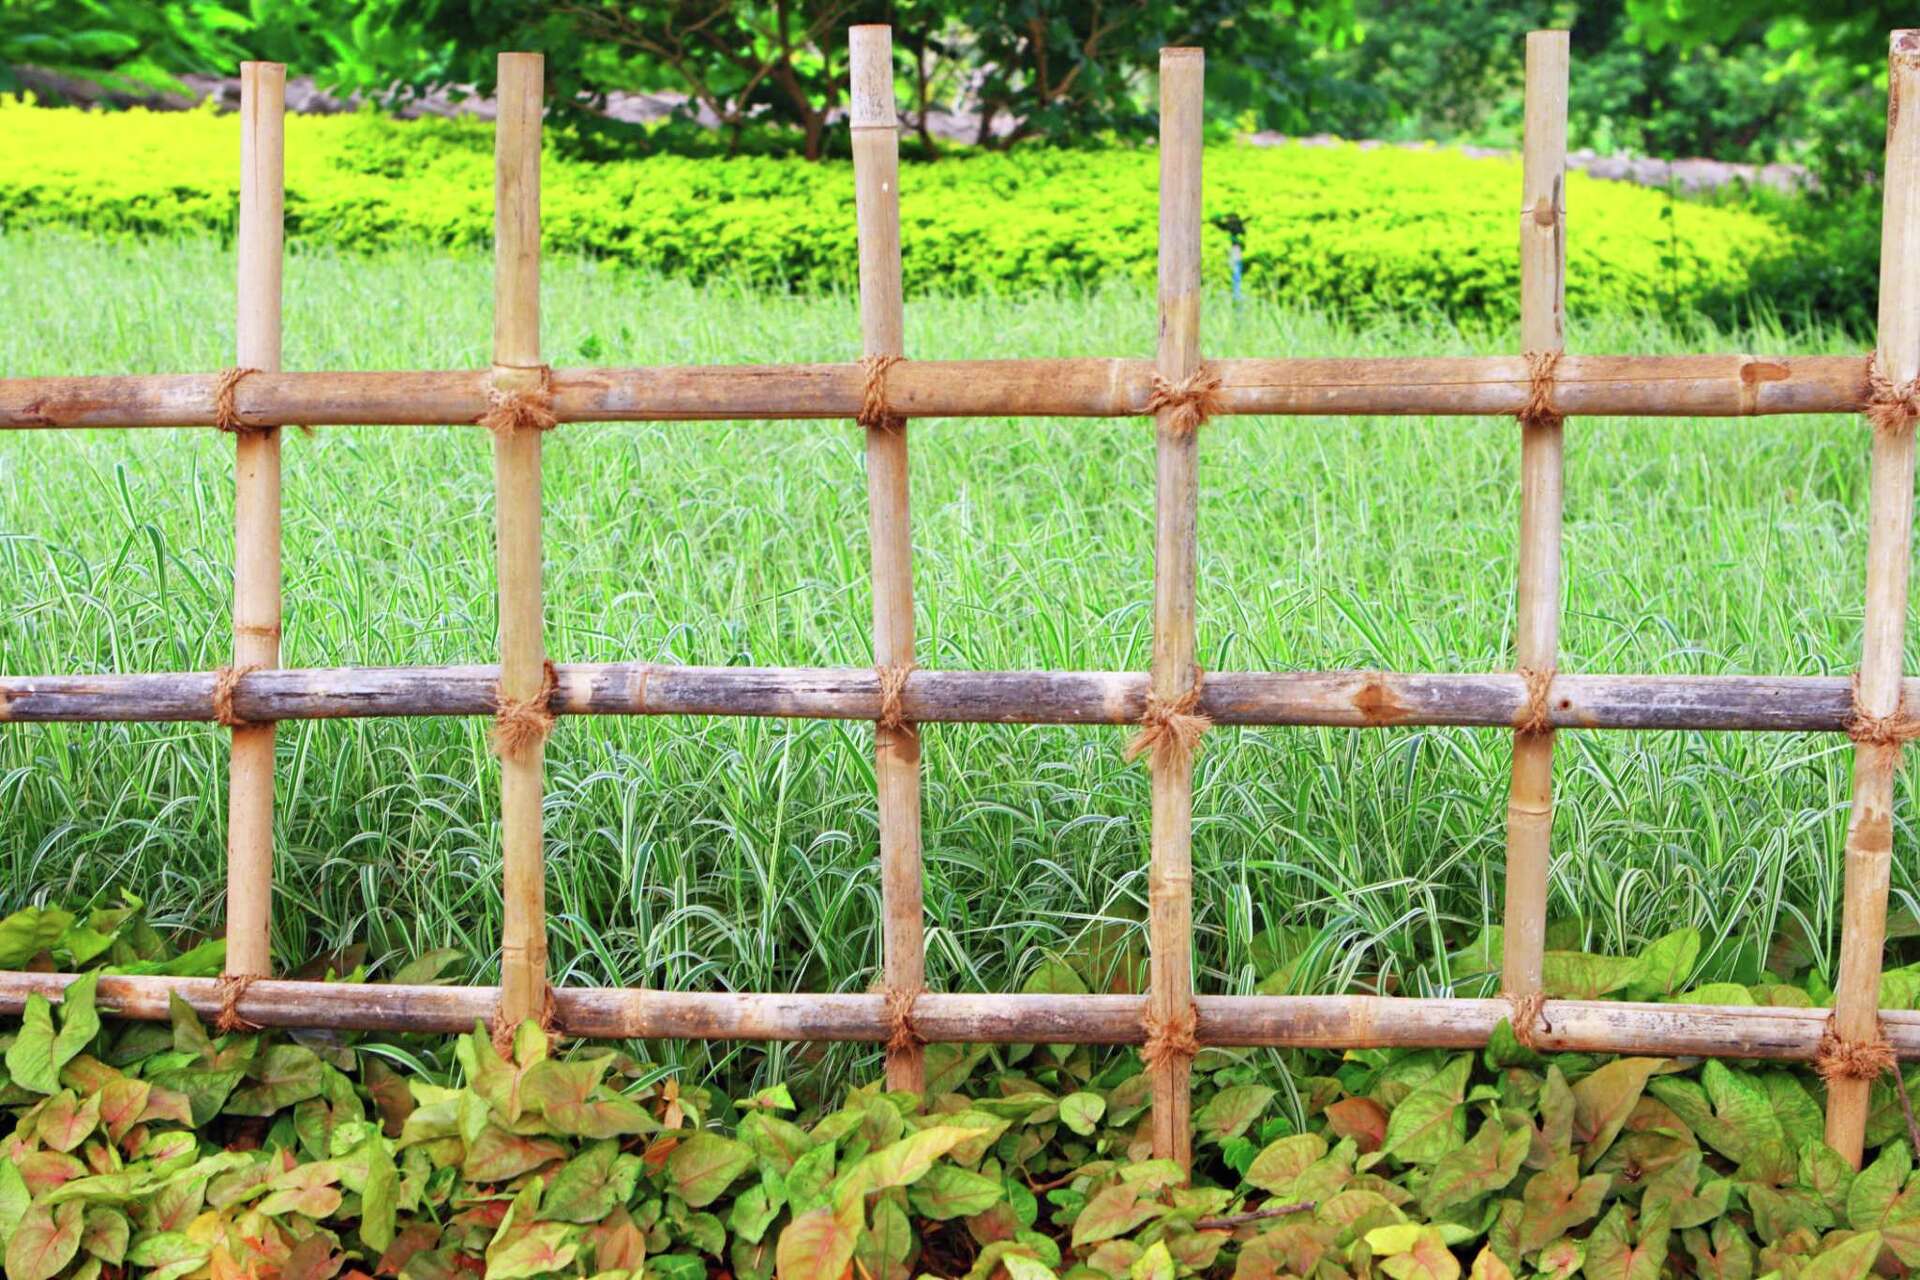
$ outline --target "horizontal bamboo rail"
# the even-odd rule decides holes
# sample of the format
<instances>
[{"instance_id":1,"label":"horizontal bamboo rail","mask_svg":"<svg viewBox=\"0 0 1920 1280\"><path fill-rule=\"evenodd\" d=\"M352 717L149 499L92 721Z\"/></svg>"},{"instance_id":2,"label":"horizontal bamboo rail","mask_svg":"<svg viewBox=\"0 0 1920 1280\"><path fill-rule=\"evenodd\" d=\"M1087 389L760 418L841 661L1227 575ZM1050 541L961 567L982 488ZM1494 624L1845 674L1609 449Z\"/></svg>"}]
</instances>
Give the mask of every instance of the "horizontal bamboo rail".
<instances>
[{"instance_id":1,"label":"horizontal bamboo rail","mask_svg":"<svg viewBox=\"0 0 1920 1280\"><path fill-rule=\"evenodd\" d=\"M1555 401L1563 413L1591 416L1736 417L1764 415L1860 412L1868 402L1867 360L1856 356L1766 357L1734 355L1566 356L1555 371ZM1220 413L1279 415L1513 415L1525 407L1531 382L1524 359L1495 357L1303 359L1227 359L1207 362L1222 378ZM862 410L865 378L858 364L554 369L552 413L561 422L850 419ZM1143 359L1086 358L966 361L908 360L888 370L889 408L907 418L1139 416L1145 414L1156 363ZM488 411L489 371L263 373L248 375L234 390L234 406L243 422L306 426L473 424ZM217 374L0 379L0 429L212 426Z\"/></svg>"},{"instance_id":2,"label":"horizontal bamboo rail","mask_svg":"<svg viewBox=\"0 0 1920 1280\"><path fill-rule=\"evenodd\" d=\"M1411 727L1420 726L1511 727L1527 703L1526 681L1515 673L1445 674L1354 670L1314 672L1208 672L1198 708L1217 724L1245 726ZM880 680L872 668L745 668L616 663L559 663L550 709L556 715L732 716L874 721L881 711ZM1556 729L1844 732L1853 706L1849 678L1806 676L1561 674L1552 683L1549 716ZM240 718L258 721L489 715L495 712L498 665L263 670L242 675L234 684L233 707ZM1131 672L915 670L899 698L908 722L1091 725L1137 724L1144 710L1149 677ZM0 723L209 722L216 676L211 673L0 676ZM1909 705L1920 706L1920 677L1903 683Z\"/></svg>"},{"instance_id":3,"label":"horizontal bamboo rail","mask_svg":"<svg viewBox=\"0 0 1920 1280\"><path fill-rule=\"evenodd\" d=\"M644 989L562 987L555 990L555 1024L563 1034L585 1038L859 1042L885 1039L890 1027L885 997L878 994L675 992ZM1200 996L1196 997L1199 1041L1211 1046L1333 1049L1419 1047L1466 1049L1481 1047L1512 1006L1504 999L1416 999L1354 995L1292 996ZM1813 1058L1831 1011L1816 1009L1558 1000L1548 1003L1551 1026L1536 1029L1537 1045L1546 1051L1701 1056L1793 1061ZM261 1025L418 1033L458 1033L488 1019L498 1000L498 988L351 984L259 980L238 1001L239 1014ZM925 993L915 1003L914 1024L922 1037L931 1042L1141 1044L1146 996ZM101 977L96 995L103 1009L129 1019L166 1020L171 992L205 1015L222 1007L215 979ZM0 1016L18 1015L30 993L57 999L74 974L0 973ZM1920 1057L1920 1012L1889 1011L1882 1014L1889 1041L1903 1057Z\"/></svg>"}]
</instances>

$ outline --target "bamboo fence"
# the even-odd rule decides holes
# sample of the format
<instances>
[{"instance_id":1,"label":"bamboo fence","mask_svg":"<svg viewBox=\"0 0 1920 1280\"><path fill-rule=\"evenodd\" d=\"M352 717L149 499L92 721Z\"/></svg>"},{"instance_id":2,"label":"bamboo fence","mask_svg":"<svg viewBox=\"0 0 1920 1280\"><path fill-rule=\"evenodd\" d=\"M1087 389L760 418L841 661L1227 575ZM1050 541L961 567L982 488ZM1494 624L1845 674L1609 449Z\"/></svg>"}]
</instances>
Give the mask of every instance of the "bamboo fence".
<instances>
[{"instance_id":1,"label":"bamboo fence","mask_svg":"<svg viewBox=\"0 0 1920 1280\"><path fill-rule=\"evenodd\" d=\"M234 664L215 673L0 677L0 722L215 720L232 728L227 972L220 980L106 976L99 998L122 1017L165 1018L170 994L237 1025L446 1032L535 1018L567 1036L884 1041L891 1087L919 1088L928 1041L1140 1044L1152 1075L1156 1152L1187 1160L1188 1072L1199 1046L1474 1048L1503 1020L1542 1050L1813 1060L1829 1078L1828 1140L1858 1164L1871 1080L1897 1058L1920 1056L1920 1013L1878 1010L1897 760L1920 726L1904 709L1920 685L1902 676L1920 372L1920 114L1897 106L1920 101L1920 30L1892 34L1879 341L1873 357L1563 356L1567 35L1537 32L1527 39L1524 183L1519 215L1523 354L1509 358L1204 360L1200 336L1202 51L1162 51L1160 342L1156 358L941 362L903 359L897 142L889 29L851 30L851 93L864 357L858 364L642 369L548 369L539 354L539 169L543 62L537 54L500 56L494 362L489 371L280 372L283 67L255 62L243 67L237 366L217 374L0 380L0 428L219 426L236 436ZM557 716L732 715L873 720L879 805L884 991L867 996L551 988L547 976L540 812L545 738ZM1208 725L1475 725L1513 728L1503 999L1195 996L1190 937L1191 751ZM1235 414L1515 415L1522 438L1516 671L1491 673L1199 672L1195 665L1196 456L1207 420ZM1857 746L1835 1011L1541 999L1555 732L1596 728L1846 732ZM854 418L866 430L876 668L868 670L549 663L542 638L540 461L543 431L576 421ZM1864 649L1856 677L1578 675L1557 672L1562 444L1566 416L1862 413L1873 423ZM1157 464L1153 659L1150 672L923 671L915 669L907 465L909 418L1153 415ZM1144 997L950 994L923 991L919 723L1134 724L1151 773L1150 990ZM274 724L295 719L492 714L501 769L505 904L500 987L343 986L269 977ZM483 667L280 669L280 427L338 424L484 424L494 431L501 662ZM73 974L2 973L0 1013L18 1013L31 993L57 998Z\"/></svg>"}]
</instances>

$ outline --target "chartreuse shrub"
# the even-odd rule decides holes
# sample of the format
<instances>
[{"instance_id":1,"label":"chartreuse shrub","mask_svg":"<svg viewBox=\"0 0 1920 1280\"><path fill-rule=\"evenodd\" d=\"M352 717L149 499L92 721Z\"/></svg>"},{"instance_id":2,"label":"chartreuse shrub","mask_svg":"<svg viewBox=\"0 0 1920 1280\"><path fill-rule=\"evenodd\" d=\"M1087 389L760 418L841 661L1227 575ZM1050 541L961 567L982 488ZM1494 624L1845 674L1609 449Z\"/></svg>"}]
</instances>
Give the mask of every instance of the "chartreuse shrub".
<instances>
[{"instance_id":1,"label":"chartreuse shrub","mask_svg":"<svg viewBox=\"0 0 1920 1280\"><path fill-rule=\"evenodd\" d=\"M1248 286L1256 292L1335 308L1435 310L1460 317L1508 318L1516 311L1519 163L1470 158L1451 150L1220 146L1206 155L1206 212L1246 220ZM850 166L782 158L655 158L596 164L548 155L543 180L545 244L662 274L746 279L810 290L852 286L856 259ZM962 155L909 167L902 177L904 271L910 289L963 292L1085 286L1120 280L1151 283L1155 273L1157 160L1150 148ZM91 113L0 104L0 219L9 225L62 224L104 233L187 234L229 230L235 212L237 123L217 114ZM359 249L403 243L478 247L490 239L492 214L491 131L473 121L397 122L371 115L288 119L286 218L295 239ZM1720 307L1743 296L1754 263L1816 253L1757 212L1672 201L1663 193L1570 175L1568 305L1583 311ZM1224 282L1227 238L1211 225L1205 233L1210 273Z\"/></svg>"},{"instance_id":2,"label":"chartreuse shrub","mask_svg":"<svg viewBox=\"0 0 1920 1280\"><path fill-rule=\"evenodd\" d=\"M1202 1053L1195 1063L1194 1177L1150 1156L1147 1082L1134 1055L1069 1046L931 1046L926 1096L853 1088L838 1105L802 1111L784 1084L739 1097L669 1079L613 1046L556 1047L530 1022L499 1048L483 1027L445 1044L211 1032L178 1001L169 1025L103 1023L90 970L55 1008L36 995L7 1039L0 1097L13 1122L0 1172L0 1228L8 1280L84 1277L538 1277L777 1280L1182 1280L1461 1280L1858 1279L1904 1276L1920 1259L1920 1185L1897 1099L1880 1089L1868 1131L1876 1156L1859 1174L1823 1143L1819 1090L1805 1075L1778 1067L1530 1052L1502 1024L1485 1052ZM1681 932L1628 959L1588 958L1620 990L1670 998L1700 940ZM118 935L127 922L26 919L55 948L77 928Z\"/></svg>"}]
</instances>

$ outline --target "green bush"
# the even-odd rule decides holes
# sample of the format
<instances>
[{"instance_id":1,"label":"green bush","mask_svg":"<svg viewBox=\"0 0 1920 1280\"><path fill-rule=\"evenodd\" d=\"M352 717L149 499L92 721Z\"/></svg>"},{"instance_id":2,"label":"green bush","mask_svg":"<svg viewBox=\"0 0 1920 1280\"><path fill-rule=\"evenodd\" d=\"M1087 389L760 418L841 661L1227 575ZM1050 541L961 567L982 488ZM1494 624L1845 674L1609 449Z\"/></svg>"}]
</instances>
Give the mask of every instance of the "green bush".
<instances>
[{"instance_id":1,"label":"green bush","mask_svg":"<svg viewBox=\"0 0 1920 1280\"><path fill-rule=\"evenodd\" d=\"M1440 150L1225 146L1207 152L1207 215L1237 214L1248 223L1247 280L1254 293L1343 310L1429 309L1464 318L1508 319L1516 310L1519 164ZM549 154L544 172L545 236L549 250L590 254L663 275L742 277L807 290L850 287L857 269L849 166L775 158L695 159L666 156L593 165ZM1123 279L1150 283L1155 273L1157 159L1151 149L966 155L908 167L902 177L904 265L909 289L960 292L1086 286ZM237 120L213 114L92 113L0 105L0 216L8 225L65 224L108 234L222 233L233 220L237 163ZM287 223L294 238L358 249L404 242L475 248L488 242L492 218L491 129L473 121L401 123L364 116L291 118L287 146ZM1751 210L1672 201L1663 193L1570 177L1568 307L1578 311L1726 308L1746 300L1751 265L1794 256L1798 243L1780 222ZM1205 239L1209 279L1225 280L1226 235L1209 225Z\"/></svg>"}]
</instances>

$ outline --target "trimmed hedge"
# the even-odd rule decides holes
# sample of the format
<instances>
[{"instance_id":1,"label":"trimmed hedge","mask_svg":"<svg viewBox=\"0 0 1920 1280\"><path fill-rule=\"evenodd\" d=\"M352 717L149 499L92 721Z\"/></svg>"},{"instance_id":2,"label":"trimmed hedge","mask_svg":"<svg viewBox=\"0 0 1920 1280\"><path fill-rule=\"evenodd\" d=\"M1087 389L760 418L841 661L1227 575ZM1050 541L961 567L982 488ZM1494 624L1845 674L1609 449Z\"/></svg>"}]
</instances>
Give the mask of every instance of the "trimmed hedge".
<instances>
[{"instance_id":1,"label":"trimmed hedge","mask_svg":"<svg viewBox=\"0 0 1920 1280\"><path fill-rule=\"evenodd\" d=\"M1453 150L1215 145L1206 156L1208 216L1236 213L1248 223L1247 284L1253 292L1340 310L1433 309L1458 317L1510 318L1517 306L1518 162L1469 158ZM852 286L856 266L850 166L779 158L692 159L668 156L595 164L550 154L545 165L545 232L548 249L600 256L643 270L700 278L721 275L807 290ZM1156 249L1156 155L1150 150L1035 151L957 156L908 167L902 178L905 269L909 289L966 292L1153 281ZM208 112L104 114L0 104L0 217L8 227L57 224L103 233L190 234L229 231L236 201L237 119ZM289 119L287 223L294 238L356 250L409 242L452 247L483 247L492 230L491 127L475 121L398 122L369 115ZM1753 264L1787 259L1802 246L1779 222L1753 210L1671 201L1664 193L1586 178L1570 175L1568 306L1577 311L1722 307L1745 296ZM1210 278L1225 281L1226 235L1210 226L1205 233Z\"/></svg>"}]
</instances>

